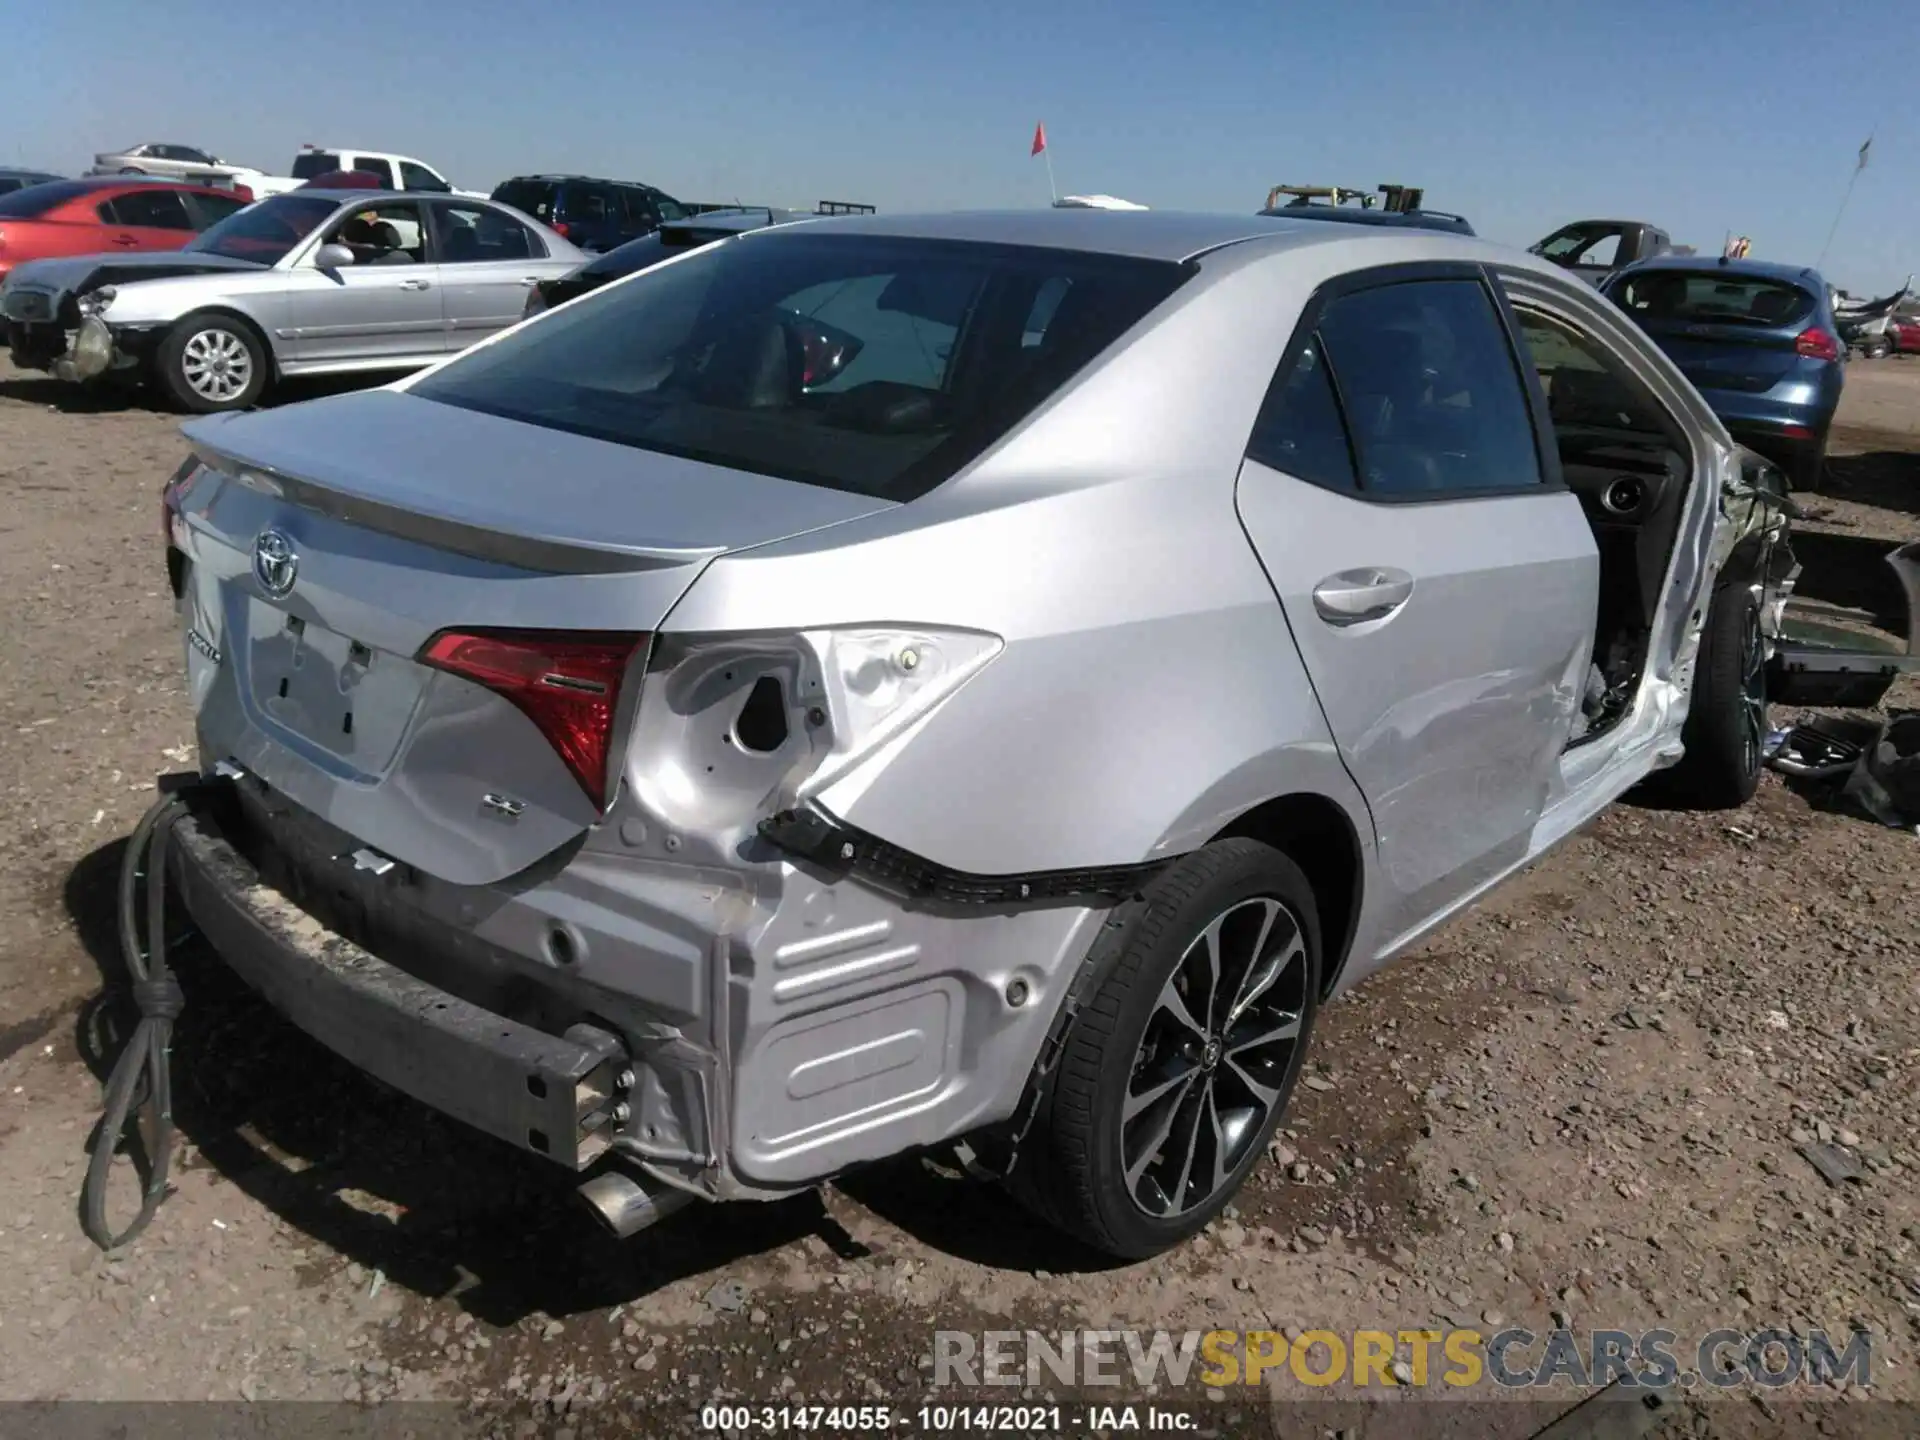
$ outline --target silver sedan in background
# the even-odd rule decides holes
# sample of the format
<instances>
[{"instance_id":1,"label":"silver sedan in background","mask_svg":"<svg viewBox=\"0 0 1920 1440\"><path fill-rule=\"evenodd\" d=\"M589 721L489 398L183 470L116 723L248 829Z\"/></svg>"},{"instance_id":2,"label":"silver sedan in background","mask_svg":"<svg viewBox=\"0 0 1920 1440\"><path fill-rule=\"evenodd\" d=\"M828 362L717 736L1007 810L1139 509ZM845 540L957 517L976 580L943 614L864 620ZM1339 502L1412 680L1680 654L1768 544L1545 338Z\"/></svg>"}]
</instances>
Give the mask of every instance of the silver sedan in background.
<instances>
[{"instance_id":1,"label":"silver sedan in background","mask_svg":"<svg viewBox=\"0 0 1920 1440\"><path fill-rule=\"evenodd\" d=\"M255 404L275 381L288 376L410 369L430 364L518 321L535 283L566 274L589 258L562 237L516 210L489 201L438 194L308 189L258 202L208 230L182 251L149 255L103 254L31 263L17 267L0 290L0 310L15 363L83 383L109 375L152 378L178 405L196 412L239 410Z\"/></svg>"}]
</instances>

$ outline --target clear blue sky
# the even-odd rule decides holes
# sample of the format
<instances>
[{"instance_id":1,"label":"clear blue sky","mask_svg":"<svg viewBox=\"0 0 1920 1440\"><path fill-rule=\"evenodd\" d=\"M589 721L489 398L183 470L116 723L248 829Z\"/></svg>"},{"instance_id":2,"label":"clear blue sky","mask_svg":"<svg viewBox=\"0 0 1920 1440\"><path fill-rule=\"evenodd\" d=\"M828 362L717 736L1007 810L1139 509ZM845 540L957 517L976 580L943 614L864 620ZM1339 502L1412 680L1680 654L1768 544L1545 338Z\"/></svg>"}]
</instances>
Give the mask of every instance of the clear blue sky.
<instances>
[{"instance_id":1,"label":"clear blue sky","mask_svg":"<svg viewBox=\"0 0 1920 1440\"><path fill-rule=\"evenodd\" d=\"M1524 245L1569 219L1618 215L1660 221L1680 240L1715 254L1727 230L1752 236L1754 257L1813 263L1863 139L1878 134L1824 268L1838 285L1878 293L1920 266L1920 191L1912 170L1920 125L1920 5L1913 0L1663 0L1281 0L1148 5L1139 0L992 0L802 3L731 0L642 5L514 0L172 0L158 8L125 0L7 1L1 23L10 62L0 96L4 160L79 172L94 152L148 139L182 141L282 174L302 140L414 153L468 188L486 189L515 172L574 170L649 181L685 198L785 204L855 198L892 210L1044 203L1046 170L1027 154L1035 120L1045 120L1061 191L1107 191L1157 207L1252 211L1272 183L1424 184L1431 204L1467 214L1485 236Z\"/></svg>"}]
</instances>

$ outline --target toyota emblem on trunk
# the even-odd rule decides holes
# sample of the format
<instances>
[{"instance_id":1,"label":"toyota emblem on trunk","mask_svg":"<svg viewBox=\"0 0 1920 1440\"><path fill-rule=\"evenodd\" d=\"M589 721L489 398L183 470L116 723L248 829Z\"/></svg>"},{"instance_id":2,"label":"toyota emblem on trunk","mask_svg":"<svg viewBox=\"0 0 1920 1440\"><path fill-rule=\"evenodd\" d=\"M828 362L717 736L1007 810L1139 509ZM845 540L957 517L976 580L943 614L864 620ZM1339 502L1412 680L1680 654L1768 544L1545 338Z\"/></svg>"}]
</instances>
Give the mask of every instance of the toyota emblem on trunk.
<instances>
[{"instance_id":1,"label":"toyota emblem on trunk","mask_svg":"<svg viewBox=\"0 0 1920 1440\"><path fill-rule=\"evenodd\" d=\"M298 557L288 536L278 529L268 528L256 538L253 555L253 572L263 591L271 598L284 598L293 588L298 570Z\"/></svg>"}]
</instances>

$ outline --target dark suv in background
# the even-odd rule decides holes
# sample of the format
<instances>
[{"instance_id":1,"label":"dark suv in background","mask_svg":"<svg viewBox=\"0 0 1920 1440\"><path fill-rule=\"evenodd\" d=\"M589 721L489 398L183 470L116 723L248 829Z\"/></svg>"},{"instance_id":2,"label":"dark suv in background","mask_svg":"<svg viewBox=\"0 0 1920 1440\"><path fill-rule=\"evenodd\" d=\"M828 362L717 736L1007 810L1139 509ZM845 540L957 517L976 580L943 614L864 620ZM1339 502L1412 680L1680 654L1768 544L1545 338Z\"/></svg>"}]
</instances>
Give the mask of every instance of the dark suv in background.
<instances>
[{"instance_id":1,"label":"dark suv in background","mask_svg":"<svg viewBox=\"0 0 1920 1440\"><path fill-rule=\"evenodd\" d=\"M495 188L491 198L535 218L583 249L602 252L652 232L663 222L685 219L689 208L656 188L642 184L575 176L543 175L511 178Z\"/></svg>"}]
</instances>

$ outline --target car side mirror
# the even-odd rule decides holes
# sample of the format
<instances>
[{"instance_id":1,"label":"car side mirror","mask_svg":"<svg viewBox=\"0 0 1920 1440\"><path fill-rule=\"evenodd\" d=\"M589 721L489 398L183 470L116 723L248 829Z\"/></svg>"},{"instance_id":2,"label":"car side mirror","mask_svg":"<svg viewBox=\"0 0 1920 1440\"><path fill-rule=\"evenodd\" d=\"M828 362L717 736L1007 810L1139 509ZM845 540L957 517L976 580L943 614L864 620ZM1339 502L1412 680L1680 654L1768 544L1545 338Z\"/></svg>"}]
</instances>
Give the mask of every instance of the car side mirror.
<instances>
[{"instance_id":1,"label":"car side mirror","mask_svg":"<svg viewBox=\"0 0 1920 1440\"><path fill-rule=\"evenodd\" d=\"M314 262L316 267L323 270L333 270L353 265L355 261L355 255L351 248L343 244L333 242L321 245L316 253Z\"/></svg>"}]
</instances>

